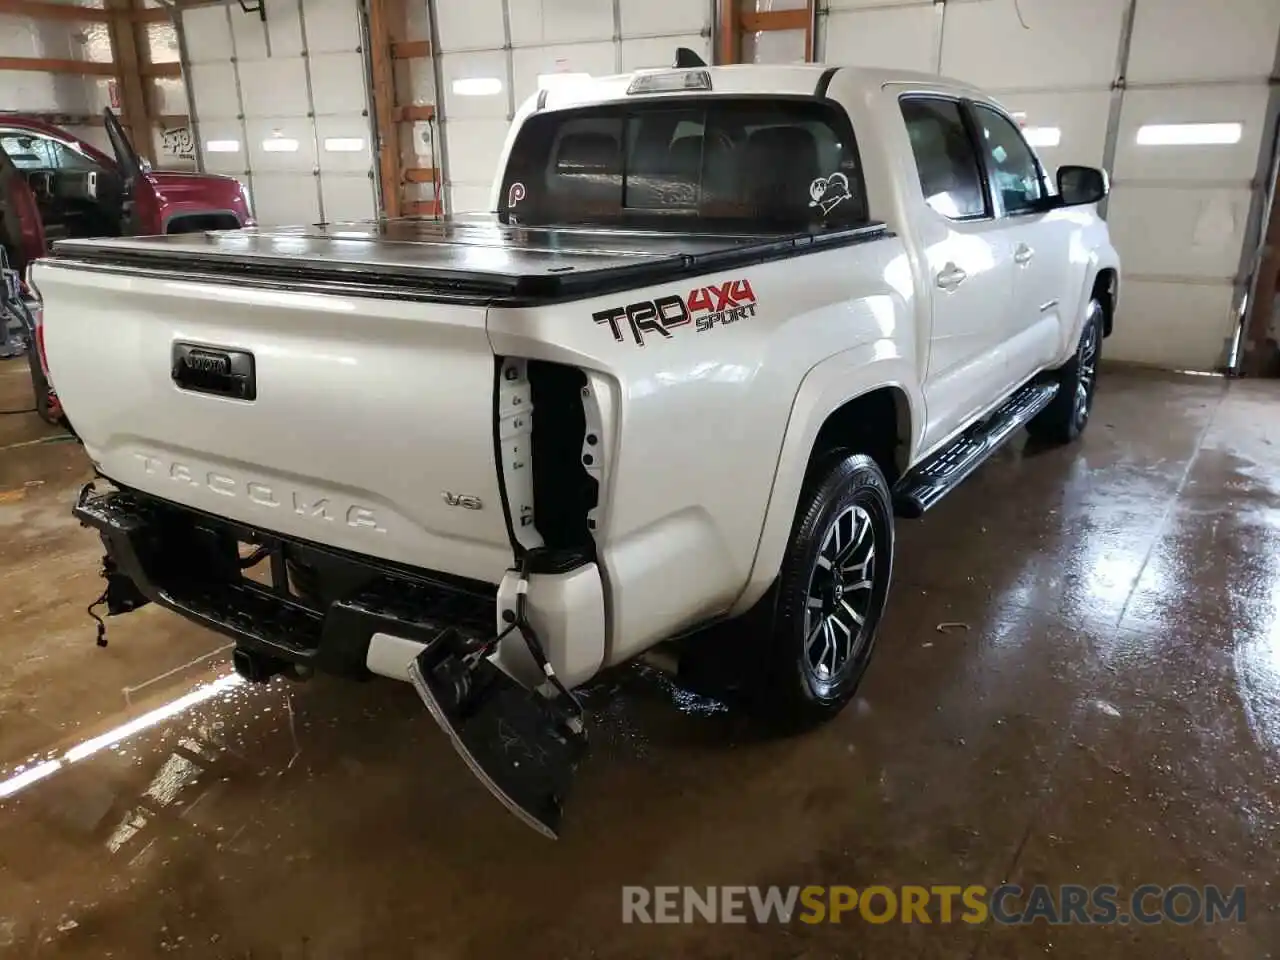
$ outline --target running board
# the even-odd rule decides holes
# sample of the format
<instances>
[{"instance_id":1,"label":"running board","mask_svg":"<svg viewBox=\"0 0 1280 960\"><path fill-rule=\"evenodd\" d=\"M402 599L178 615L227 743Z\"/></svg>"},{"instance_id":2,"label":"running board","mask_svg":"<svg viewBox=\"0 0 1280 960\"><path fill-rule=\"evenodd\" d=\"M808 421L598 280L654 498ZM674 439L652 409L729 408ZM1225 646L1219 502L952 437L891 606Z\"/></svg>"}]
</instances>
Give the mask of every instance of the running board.
<instances>
[{"instance_id":1,"label":"running board","mask_svg":"<svg viewBox=\"0 0 1280 960\"><path fill-rule=\"evenodd\" d=\"M468 665L464 646L446 641L429 644L408 667L412 682L431 715L473 773L498 800L527 825L553 840L558 835L564 804L578 764L586 753L586 737L579 719L570 715L559 703L534 690L526 689L486 659Z\"/></svg>"},{"instance_id":2,"label":"running board","mask_svg":"<svg viewBox=\"0 0 1280 960\"><path fill-rule=\"evenodd\" d=\"M1031 383L1019 389L985 419L973 425L948 445L905 474L895 486L893 493L895 513L900 517L917 518L937 503L975 470L1020 428L1024 426L1051 403L1060 388L1057 383Z\"/></svg>"}]
</instances>

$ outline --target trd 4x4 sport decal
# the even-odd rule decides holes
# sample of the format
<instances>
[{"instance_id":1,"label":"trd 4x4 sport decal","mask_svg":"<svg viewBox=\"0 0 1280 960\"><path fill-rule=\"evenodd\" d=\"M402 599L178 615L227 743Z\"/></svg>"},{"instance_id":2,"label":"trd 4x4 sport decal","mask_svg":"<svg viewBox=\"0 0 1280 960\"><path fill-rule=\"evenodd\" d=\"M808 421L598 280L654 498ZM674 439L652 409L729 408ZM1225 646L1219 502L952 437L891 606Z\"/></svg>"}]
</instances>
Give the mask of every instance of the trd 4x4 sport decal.
<instances>
[{"instance_id":1,"label":"trd 4x4 sport decal","mask_svg":"<svg viewBox=\"0 0 1280 960\"><path fill-rule=\"evenodd\" d=\"M698 332L708 331L718 324L726 325L755 315L757 303L749 281L745 278L695 289L686 297L671 295L602 310L592 314L596 324L608 324L615 340L620 343L624 341L623 324L628 326L636 344L643 347L646 333L656 334L668 340L675 328L693 323Z\"/></svg>"}]
</instances>

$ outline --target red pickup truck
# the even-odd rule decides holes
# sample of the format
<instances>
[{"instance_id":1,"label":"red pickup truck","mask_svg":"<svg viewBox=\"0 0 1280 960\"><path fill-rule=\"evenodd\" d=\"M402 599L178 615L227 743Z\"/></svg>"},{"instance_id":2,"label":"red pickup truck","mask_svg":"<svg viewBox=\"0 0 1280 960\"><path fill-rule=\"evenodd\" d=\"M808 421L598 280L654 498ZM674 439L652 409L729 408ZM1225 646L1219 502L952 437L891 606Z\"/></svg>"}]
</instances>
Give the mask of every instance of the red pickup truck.
<instances>
[{"instance_id":1,"label":"red pickup truck","mask_svg":"<svg viewBox=\"0 0 1280 960\"><path fill-rule=\"evenodd\" d=\"M34 117L0 112L0 239L12 265L24 274L26 266L47 252L49 244L60 239L180 233L255 226L247 192L235 178L205 174L155 171L137 154L111 109L104 110L104 125L114 156L108 155L57 126ZM46 419L57 420L60 414L40 355L32 358L32 373L38 409Z\"/></svg>"}]
</instances>

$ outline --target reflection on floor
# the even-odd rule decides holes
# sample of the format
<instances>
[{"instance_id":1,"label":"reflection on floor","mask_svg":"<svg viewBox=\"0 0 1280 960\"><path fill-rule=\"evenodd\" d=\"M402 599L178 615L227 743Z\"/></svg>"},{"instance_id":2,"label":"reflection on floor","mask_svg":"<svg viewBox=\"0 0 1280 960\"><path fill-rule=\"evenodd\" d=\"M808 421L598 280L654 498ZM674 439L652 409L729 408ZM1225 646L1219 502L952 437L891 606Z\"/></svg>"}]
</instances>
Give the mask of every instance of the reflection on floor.
<instances>
[{"instance_id":1,"label":"reflection on floor","mask_svg":"<svg viewBox=\"0 0 1280 960\"><path fill-rule=\"evenodd\" d=\"M590 688L594 749L579 778L561 842L551 844L519 825L470 778L408 688L387 682L243 685L230 678L224 640L151 607L111 623L111 646L99 651L83 608L97 595L98 544L67 513L88 466L74 443L28 443L54 434L24 416L0 420L0 956L367 957L905 957L1150 956L1263 958L1280 943L1280 866L1280 391L1272 385L1110 371L1082 445L1032 454L1016 443L922 522L902 525L893 594L879 649L856 703L830 726L795 740L762 739L737 710L697 698L644 667L616 671ZM1243 884L1249 895L1247 922L1110 928L944 924L622 925L622 885L995 884ZM0 410L25 405L14 363L0 363Z\"/></svg>"}]
</instances>

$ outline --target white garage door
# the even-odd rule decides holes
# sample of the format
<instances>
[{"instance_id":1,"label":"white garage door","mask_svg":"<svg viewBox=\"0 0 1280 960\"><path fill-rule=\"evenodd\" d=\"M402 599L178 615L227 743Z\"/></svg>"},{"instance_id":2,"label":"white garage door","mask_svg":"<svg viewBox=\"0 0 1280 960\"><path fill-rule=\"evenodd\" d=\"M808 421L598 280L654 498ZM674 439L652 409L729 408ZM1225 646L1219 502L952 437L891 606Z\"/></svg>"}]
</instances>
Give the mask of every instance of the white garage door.
<instances>
[{"instance_id":1,"label":"white garage door","mask_svg":"<svg viewBox=\"0 0 1280 960\"><path fill-rule=\"evenodd\" d=\"M819 57L827 62L901 67L941 72L985 87L1019 115L1049 169L1067 161L1110 167L1114 177L1107 218L1124 260L1124 289L1115 334L1107 346L1111 357L1182 368L1211 369L1220 363L1233 325L1242 253L1256 199L1255 179L1269 122L1269 77L1275 65L1280 25L1280 2L1272 0L1019 0L949 0L944 5L916 0L829 0L829 14L819 22Z\"/></svg>"},{"instance_id":2,"label":"white garage door","mask_svg":"<svg viewBox=\"0 0 1280 960\"><path fill-rule=\"evenodd\" d=\"M233 4L182 11L197 133L206 171L238 176L250 187L257 219L265 225L371 218L376 214L366 77L357 4L352 0L305 0L301 3L266 2L266 20Z\"/></svg>"},{"instance_id":3,"label":"white garage door","mask_svg":"<svg viewBox=\"0 0 1280 960\"><path fill-rule=\"evenodd\" d=\"M573 81L573 74L607 75L640 67L671 65L677 46L690 47L710 62L710 30L713 4L707 0L439 0L437 22L443 102L437 105L445 149L446 202L451 212L488 209L491 183L511 118L518 104L542 86Z\"/></svg>"}]
</instances>

